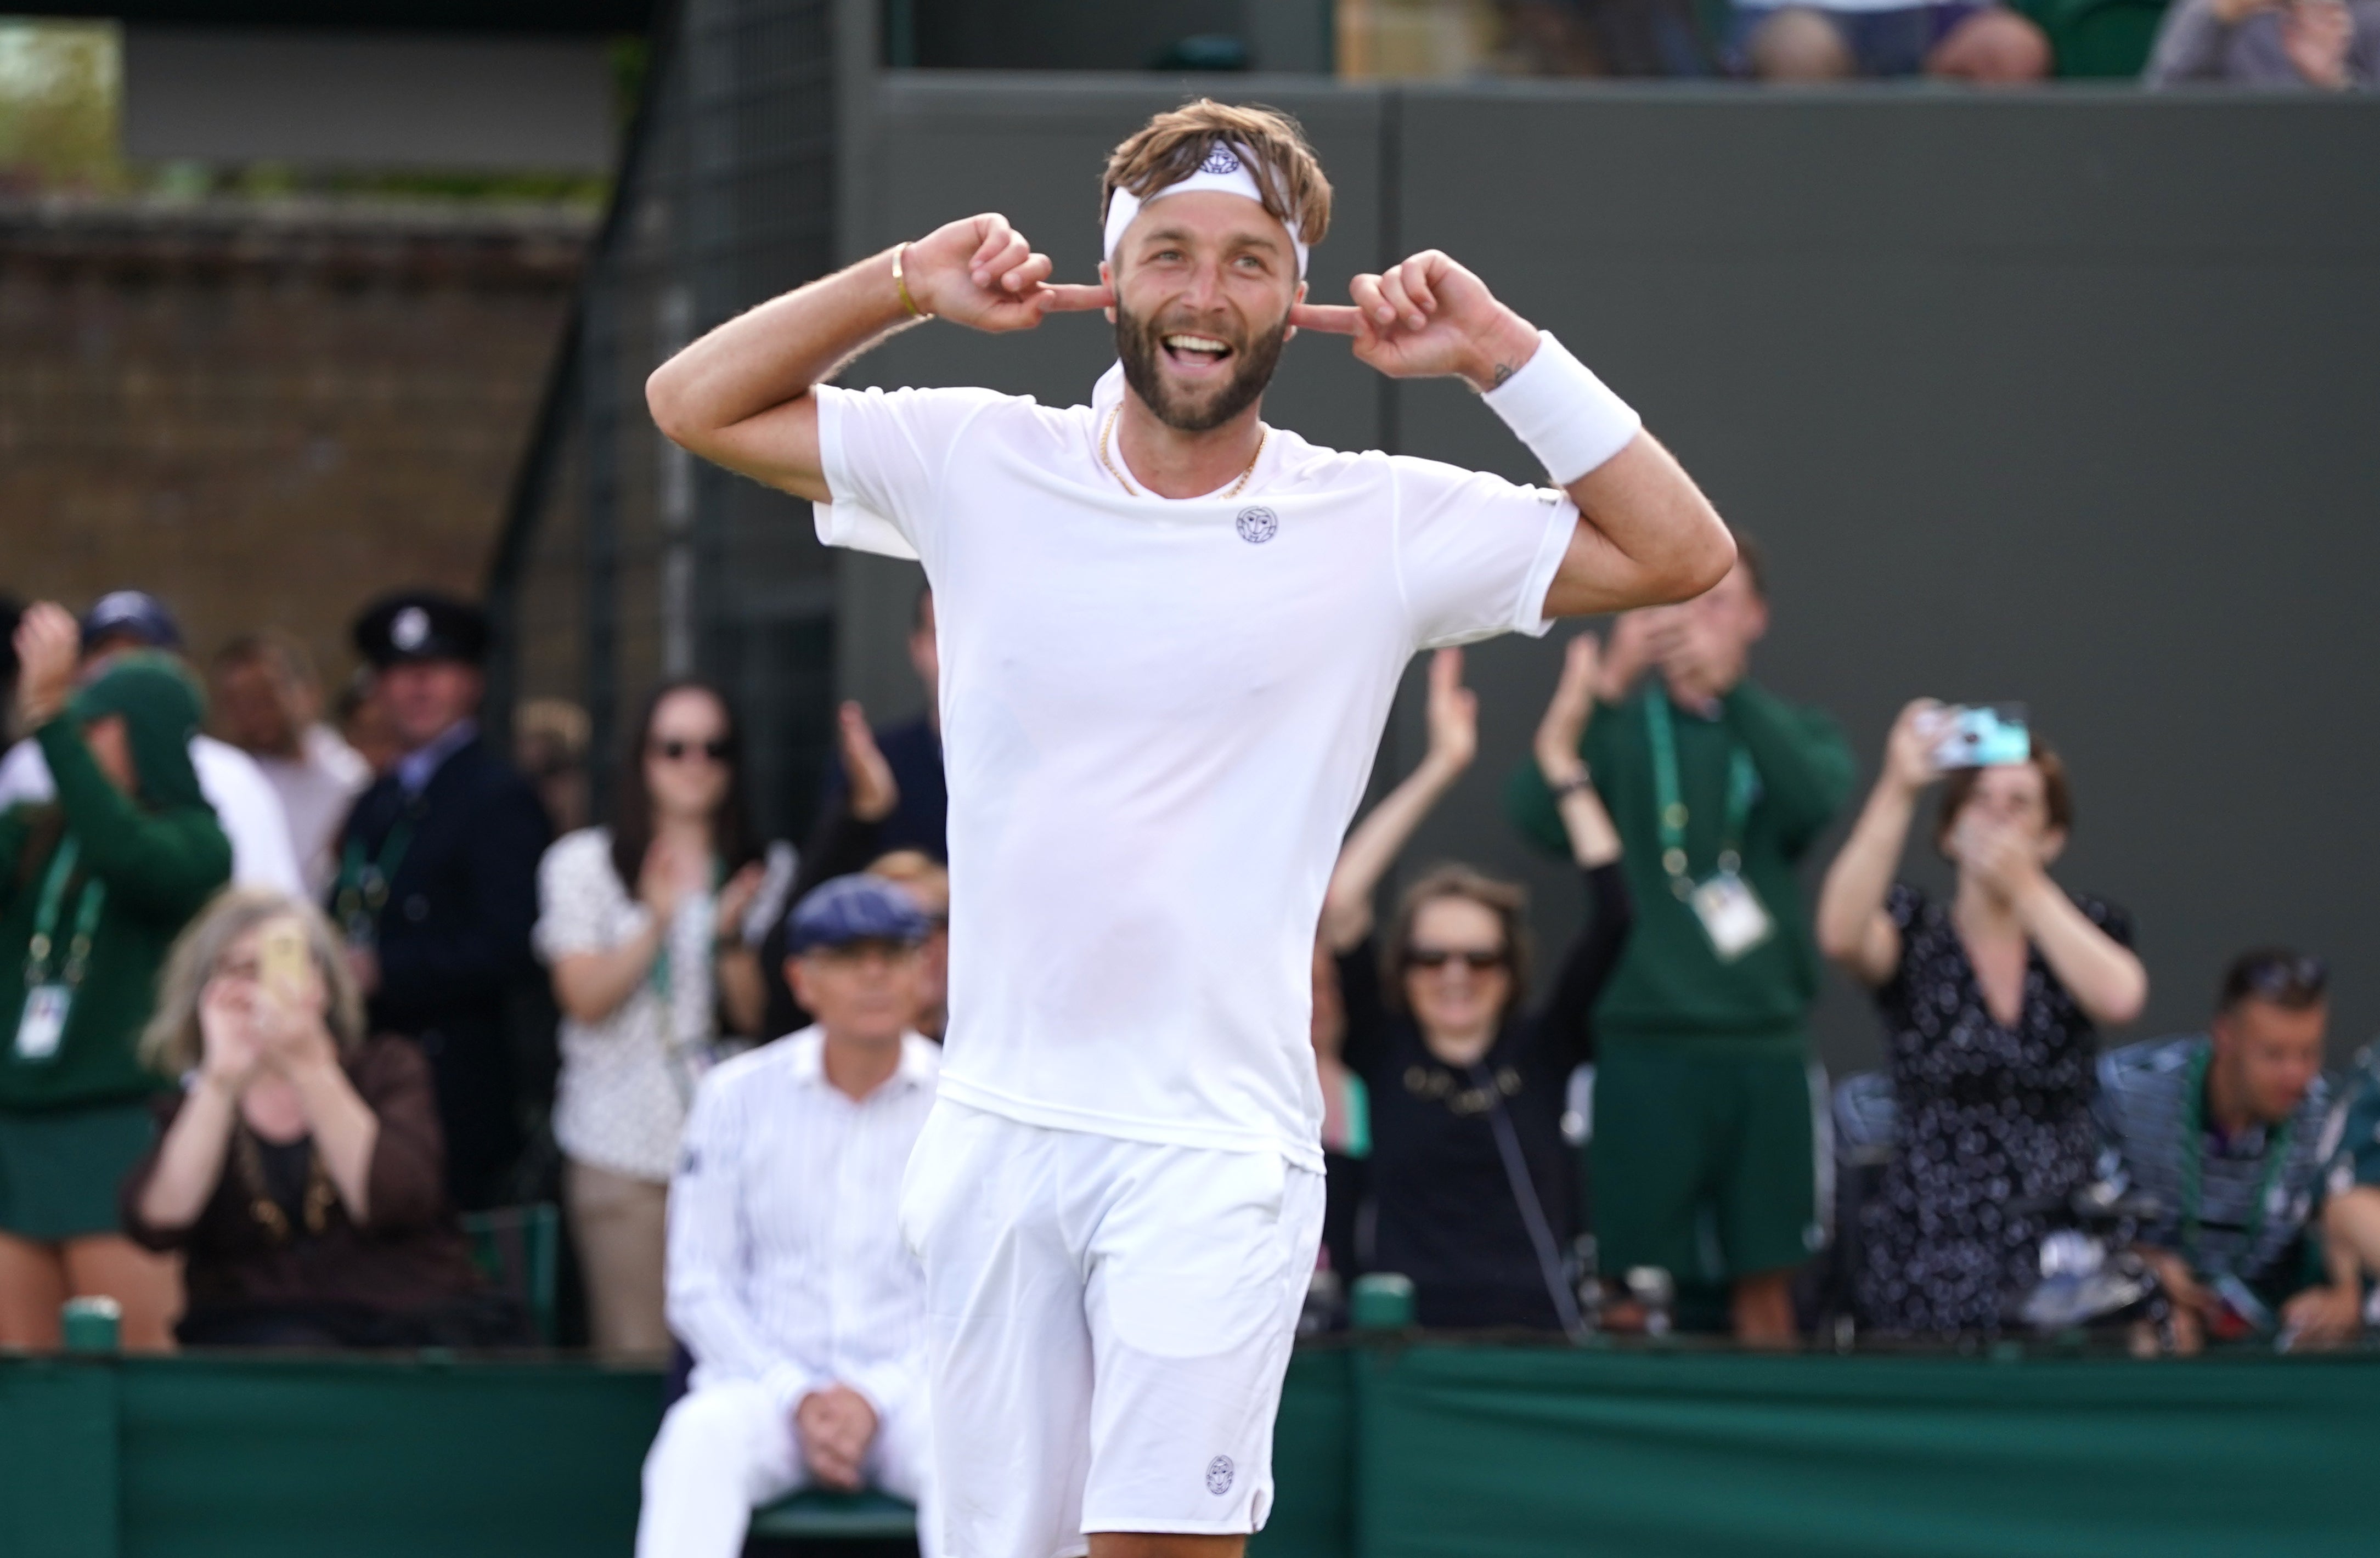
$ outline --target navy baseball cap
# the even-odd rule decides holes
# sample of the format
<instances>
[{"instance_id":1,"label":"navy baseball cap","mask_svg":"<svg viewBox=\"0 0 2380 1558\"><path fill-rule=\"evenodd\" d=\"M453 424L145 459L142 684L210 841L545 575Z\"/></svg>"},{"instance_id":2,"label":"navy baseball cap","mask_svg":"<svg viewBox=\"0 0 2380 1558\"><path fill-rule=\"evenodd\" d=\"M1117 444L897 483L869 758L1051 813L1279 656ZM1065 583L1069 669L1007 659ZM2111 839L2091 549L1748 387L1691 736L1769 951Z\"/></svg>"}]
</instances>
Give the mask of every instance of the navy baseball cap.
<instances>
[{"instance_id":1,"label":"navy baseball cap","mask_svg":"<svg viewBox=\"0 0 2380 1558\"><path fill-rule=\"evenodd\" d=\"M794 956L820 947L840 947L866 940L910 945L924 942L929 932L928 920L910 896L894 884L873 875L855 874L831 880L811 890L797 902L788 916L787 952Z\"/></svg>"},{"instance_id":2,"label":"navy baseball cap","mask_svg":"<svg viewBox=\"0 0 2380 1558\"><path fill-rule=\"evenodd\" d=\"M182 642L181 631L170 612L152 595L138 590L122 590L106 593L85 614L80 625L81 645L87 651L105 638L121 635L134 638L150 649L178 649Z\"/></svg>"}]
</instances>

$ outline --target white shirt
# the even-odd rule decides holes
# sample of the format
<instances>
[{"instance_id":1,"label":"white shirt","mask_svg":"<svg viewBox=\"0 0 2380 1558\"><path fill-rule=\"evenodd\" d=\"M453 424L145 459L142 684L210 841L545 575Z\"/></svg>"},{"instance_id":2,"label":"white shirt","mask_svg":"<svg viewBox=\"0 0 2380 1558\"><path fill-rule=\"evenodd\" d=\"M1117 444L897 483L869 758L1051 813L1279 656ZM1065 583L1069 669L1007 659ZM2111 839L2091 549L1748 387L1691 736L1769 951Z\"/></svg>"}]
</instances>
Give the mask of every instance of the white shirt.
<instances>
[{"instance_id":1,"label":"white shirt","mask_svg":"<svg viewBox=\"0 0 2380 1558\"><path fill-rule=\"evenodd\" d=\"M818 391L824 474L837 502L818 508L822 541L920 557L936 597L953 907L943 1094L970 1106L1038 1126L1196 1147L1275 1150L1318 1171L1321 1102L1308 1035L1311 950L1330 870L1366 783L1402 669L1416 650L1545 627L1542 603L1577 522L1566 497L1431 461L1326 450L1275 428L1244 492L1176 502L1127 492L1096 452L1100 424L1122 388L1112 369L1088 406L1059 410L976 389Z\"/></svg>"},{"instance_id":2,"label":"white shirt","mask_svg":"<svg viewBox=\"0 0 2380 1558\"><path fill-rule=\"evenodd\" d=\"M338 837L355 797L370 784L371 774L368 762L329 727L317 724L304 731L298 758L254 757L259 768L280 799L309 895L318 902L326 895L339 872Z\"/></svg>"},{"instance_id":3,"label":"white shirt","mask_svg":"<svg viewBox=\"0 0 2380 1558\"><path fill-rule=\"evenodd\" d=\"M265 887L304 898L309 895L281 801L256 761L242 750L201 733L191 739L188 750L199 785L229 841L233 851L232 882L237 885ZM0 811L15 804L46 802L55 797L55 784L37 744L27 738L0 758Z\"/></svg>"},{"instance_id":4,"label":"white shirt","mask_svg":"<svg viewBox=\"0 0 2380 1558\"><path fill-rule=\"evenodd\" d=\"M688 895L681 904L657 965L666 962L667 973L650 976L610 1016L590 1024L565 1014L558 1031L561 1064L552 1120L558 1146L574 1160L633 1178L665 1184L674 1170L687 1108L715 1036L712 948L715 900L705 894ZM568 955L608 951L644 933L651 915L626 889L612 862L609 829L597 826L571 833L549 846L539 870L540 916L532 934L536 952L549 966Z\"/></svg>"},{"instance_id":5,"label":"white shirt","mask_svg":"<svg viewBox=\"0 0 2380 1558\"><path fill-rule=\"evenodd\" d=\"M815 1026L720 1065L700 1084L668 1204L667 1320L696 1358L693 1385L739 1379L760 1383L788 1411L812 1392L840 1382L868 1396L880 1418L923 1403L926 1366L923 1274L898 1230L897 1210L904 1170L935 1095L937 1047L916 1033L905 1035L896 1072L864 1100L854 1101L825 1079L822 1031Z\"/></svg>"}]
</instances>

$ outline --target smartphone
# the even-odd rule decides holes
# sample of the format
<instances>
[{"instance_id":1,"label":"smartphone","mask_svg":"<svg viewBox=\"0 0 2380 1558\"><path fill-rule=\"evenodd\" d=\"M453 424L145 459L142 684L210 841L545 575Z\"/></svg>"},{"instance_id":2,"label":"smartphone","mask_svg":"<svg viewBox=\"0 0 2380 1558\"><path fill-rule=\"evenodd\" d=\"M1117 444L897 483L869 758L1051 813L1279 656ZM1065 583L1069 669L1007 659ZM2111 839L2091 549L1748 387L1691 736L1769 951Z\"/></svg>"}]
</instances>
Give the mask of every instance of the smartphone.
<instances>
[{"instance_id":1,"label":"smartphone","mask_svg":"<svg viewBox=\"0 0 2380 1558\"><path fill-rule=\"evenodd\" d=\"M310 955L303 929L295 919L284 918L266 922L259 931L259 981L267 991L285 999L293 998L307 986Z\"/></svg>"},{"instance_id":2,"label":"smartphone","mask_svg":"<svg viewBox=\"0 0 2380 1558\"><path fill-rule=\"evenodd\" d=\"M1938 771L2021 764L2031 760L2031 745L2026 707L2019 702L1989 705L1950 706L1937 712L1933 759Z\"/></svg>"}]
</instances>

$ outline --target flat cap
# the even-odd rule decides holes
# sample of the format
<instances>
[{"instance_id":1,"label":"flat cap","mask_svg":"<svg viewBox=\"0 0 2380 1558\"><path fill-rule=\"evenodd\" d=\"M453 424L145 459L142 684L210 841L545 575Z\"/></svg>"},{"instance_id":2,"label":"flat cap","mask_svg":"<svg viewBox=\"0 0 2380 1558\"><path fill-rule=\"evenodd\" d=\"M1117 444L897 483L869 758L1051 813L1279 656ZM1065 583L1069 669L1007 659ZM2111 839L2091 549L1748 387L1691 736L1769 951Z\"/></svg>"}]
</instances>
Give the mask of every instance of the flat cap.
<instances>
[{"instance_id":1,"label":"flat cap","mask_svg":"<svg viewBox=\"0 0 2380 1558\"><path fill-rule=\"evenodd\" d=\"M795 905L787 919L787 951L795 956L820 947L839 947L867 940L909 945L924 942L929 931L928 921L913 899L898 886L873 875L855 874L832 879L811 890Z\"/></svg>"}]
</instances>

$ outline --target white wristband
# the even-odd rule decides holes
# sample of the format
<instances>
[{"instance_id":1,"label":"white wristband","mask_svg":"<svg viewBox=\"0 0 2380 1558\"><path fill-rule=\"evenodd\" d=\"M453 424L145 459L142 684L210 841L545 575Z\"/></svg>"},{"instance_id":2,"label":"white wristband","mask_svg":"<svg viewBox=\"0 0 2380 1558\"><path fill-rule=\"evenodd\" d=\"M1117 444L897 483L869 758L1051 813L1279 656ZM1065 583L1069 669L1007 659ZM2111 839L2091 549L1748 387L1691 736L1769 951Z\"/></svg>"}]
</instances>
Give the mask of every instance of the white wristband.
<instances>
[{"instance_id":1,"label":"white wristband","mask_svg":"<svg viewBox=\"0 0 2380 1558\"><path fill-rule=\"evenodd\" d=\"M1539 331L1539 347L1521 369L1482 397L1545 466L1555 485L1566 487L1611 458L1631 442L1642 426L1641 417L1547 331Z\"/></svg>"}]
</instances>

